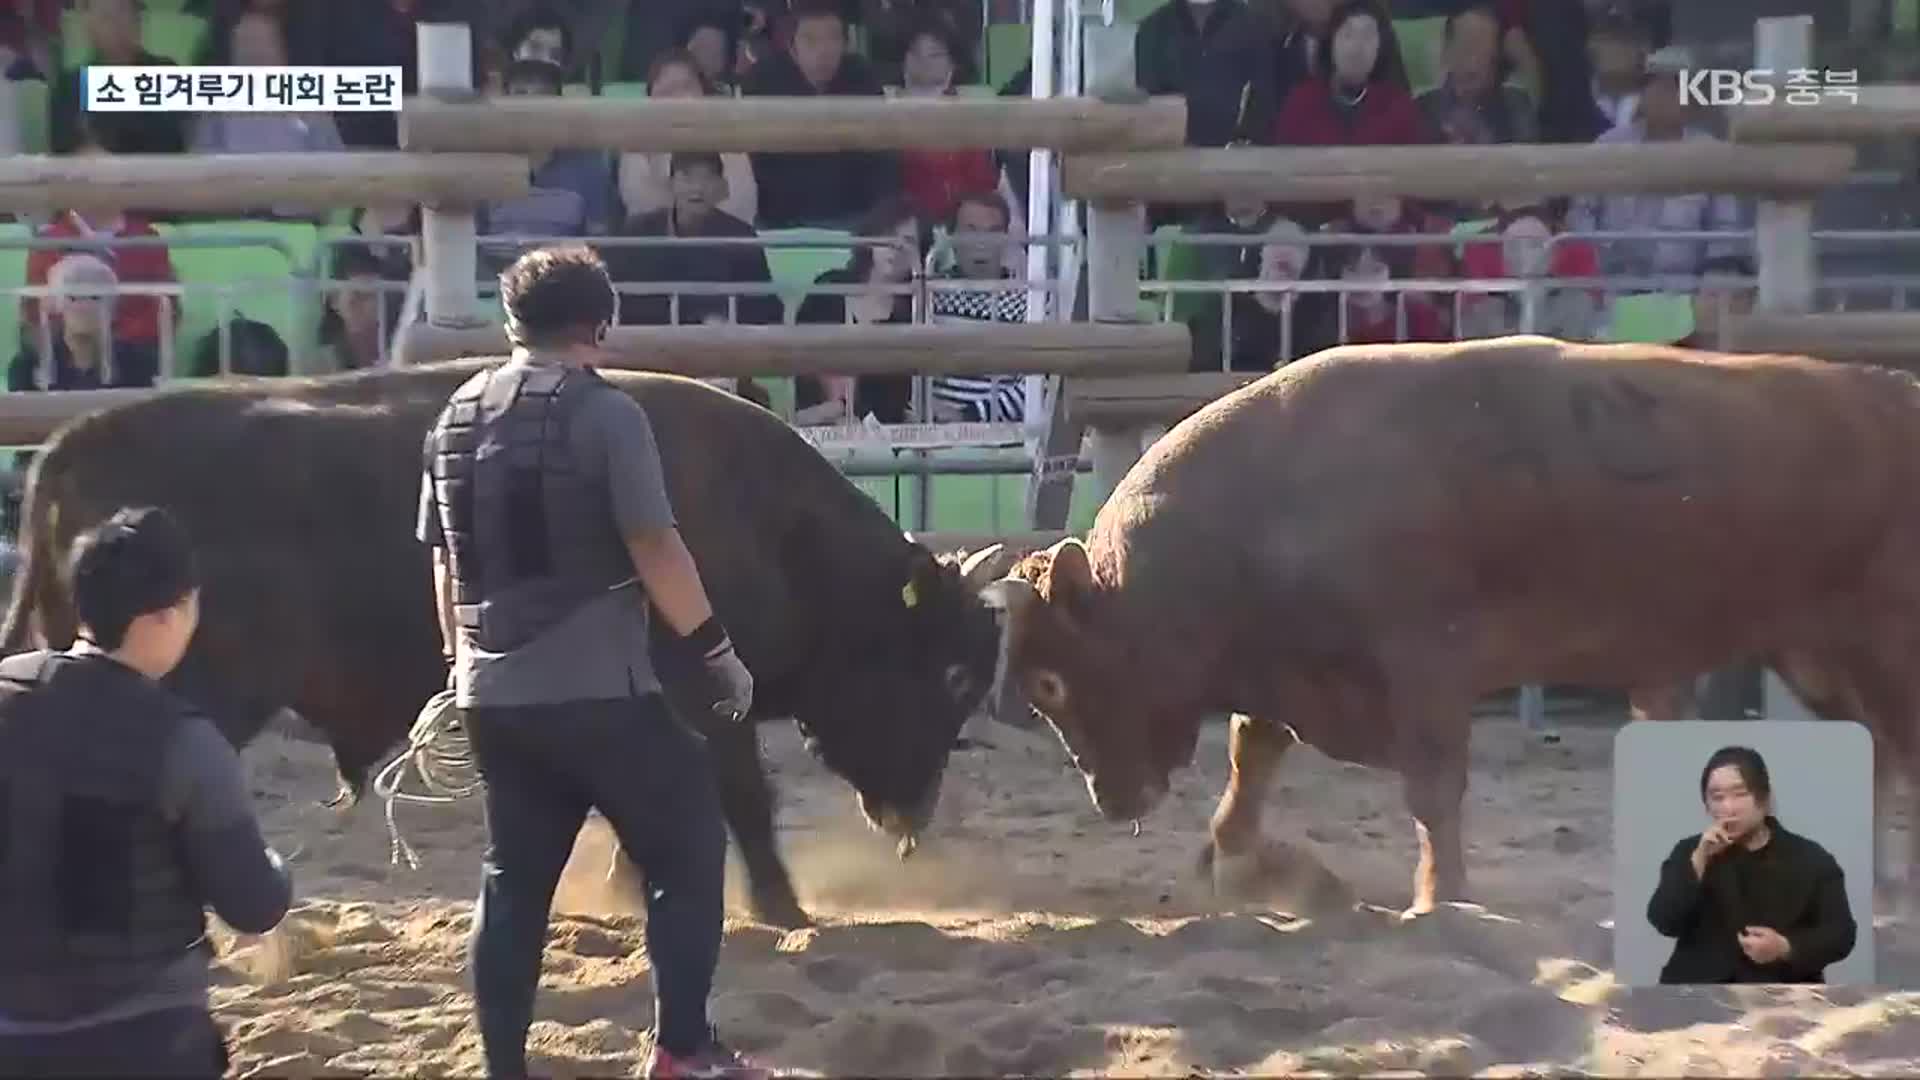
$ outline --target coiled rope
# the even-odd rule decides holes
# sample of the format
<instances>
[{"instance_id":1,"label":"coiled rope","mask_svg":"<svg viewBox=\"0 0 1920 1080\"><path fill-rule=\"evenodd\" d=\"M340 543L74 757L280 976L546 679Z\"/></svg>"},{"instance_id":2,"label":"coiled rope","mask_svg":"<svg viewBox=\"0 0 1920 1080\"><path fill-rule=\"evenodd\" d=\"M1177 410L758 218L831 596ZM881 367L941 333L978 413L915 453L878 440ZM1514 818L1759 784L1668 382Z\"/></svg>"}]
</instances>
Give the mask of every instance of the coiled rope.
<instances>
[{"instance_id":1,"label":"coiled rope","mask_svg":"<svg viewBox=\"0 0 1920 1080\"><path fill-rule=\"evenodd\" d=\"M422 709L408 735L408 746L375 776L372 790L385 802L385 815L390 838L390 865L405 859L410 869L419 870L418 855L400 833L394 809L399 802L440 805L456 803L478 792L483 786L450 689L433 696ZM425 793L402 791L410 772Z\"/></svg>"}]
</instances>

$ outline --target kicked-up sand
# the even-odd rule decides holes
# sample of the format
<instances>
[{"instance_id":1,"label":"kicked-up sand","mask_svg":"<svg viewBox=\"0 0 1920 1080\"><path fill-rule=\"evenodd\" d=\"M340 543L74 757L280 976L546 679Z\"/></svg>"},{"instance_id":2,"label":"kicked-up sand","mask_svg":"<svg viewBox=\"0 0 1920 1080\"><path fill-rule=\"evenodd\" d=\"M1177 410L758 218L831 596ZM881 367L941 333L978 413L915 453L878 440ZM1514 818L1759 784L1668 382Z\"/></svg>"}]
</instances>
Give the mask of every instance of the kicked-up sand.
<instances>
[{"instance_id":1,"label":"kicked-up sand","mask_svg":"<svg viewBox=\"0 0 1920 1080\"><path fill-rule=\"evenodd\" d=\"M786 934L745 920L736 882L712 1012L726 1039L781 1072L821 1075L1565 1074L1762 1076L1920 1073L1920 993L1847 989L1624 989L1610 976L1611 722L1573 723L1547 745L1506 715L1477 723L1466 826L1472 891L1484 906L1456 906L1408 923L1395 914L1408 901L1415 842L1395 775L1338 764L1305 747L1290 751L1266 817L1275 845L1267 898L1257 906L1224 903L1195 874L1225 770L1225 727L1215 727L1141 835L1100 820L1052 735L996 727L953 759L936 828L909 862L860 821L849 789L807 757L790 726L766 725L761 734L781 797L781 844L818 928ZM229 1033L237 1076L481 1075L464 951L485 835L478 803L397 809L421 868L393 865L381 806L371 797L346 821L315 805L333 791L330 757L321 745L269 733L246 752L271 843L295 851L299 905L280 930L260 940L221 933L216 1012ZM530 1045L534 1072L563 1077L634 1074L647 1051L652 996L633 884L606 880L609 836L597 821L584 830L557 900ZM1920 937L1883 921L1877 966L1883 983L1920 987Z\"/></svg>"}]
</instances>

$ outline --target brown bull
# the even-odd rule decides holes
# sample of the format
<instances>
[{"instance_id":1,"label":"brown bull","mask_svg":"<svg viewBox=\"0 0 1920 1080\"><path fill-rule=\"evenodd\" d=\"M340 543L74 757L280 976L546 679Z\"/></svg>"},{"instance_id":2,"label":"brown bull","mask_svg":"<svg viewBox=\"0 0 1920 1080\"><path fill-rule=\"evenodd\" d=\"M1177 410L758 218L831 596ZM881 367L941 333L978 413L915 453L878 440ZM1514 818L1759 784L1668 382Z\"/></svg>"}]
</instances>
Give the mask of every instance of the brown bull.
<instances>
[{"instance_id":1,"label":"brown bull","mask_svg":"<svg viewBox=\"0 0 1920 1080\"><path fill-rule=\"evenodd\" d=\"M1762 656L1819 714L1863 721L1876 735L1876 789L1884 794L1896 766L1914 775L1920 763L1920 501L1920 382L1905 373L1774 356L1729 356L1641 346L1578 346L1530 336L1452 345L1346 347L1325 351L1212 403L1163 437L1123 479L1087 535L1025 559L992 590L1010 611L1009 692L1021 692L1055 725L1106 818L1138 819L1166 793L1172 769L1190 761L1204 715L1231 711L1231 779L1211 823L1214 870L1260 845L1260 803L1288 746L1301 739L1337 759L1399 771L1420 844L1412 910L1466 895L1460 813L1467 780L1471 705L1484 693L1529 681L1636 688L1636 703L1660 702L1699 671Z\"/></svg>"}]
</instances>

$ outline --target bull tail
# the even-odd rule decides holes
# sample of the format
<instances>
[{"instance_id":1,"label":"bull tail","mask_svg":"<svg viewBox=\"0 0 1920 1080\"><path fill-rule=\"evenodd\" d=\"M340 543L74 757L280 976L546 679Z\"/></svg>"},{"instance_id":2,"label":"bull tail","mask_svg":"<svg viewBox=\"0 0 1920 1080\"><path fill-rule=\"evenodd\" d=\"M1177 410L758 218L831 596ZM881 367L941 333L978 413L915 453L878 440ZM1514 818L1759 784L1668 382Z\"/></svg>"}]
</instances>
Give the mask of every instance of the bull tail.
<instances>
[{"instance_id":1,"label":"bull tail","mask_svg":"<svg viewBox=\"0 0 1920 1080\"><path fill-rule=\"evenodd\" d=\"M0 655L10 655L70 637L75 618L57 580L56 523L58 501L53 494L47 454L40 453L30 470L21 504L20 545L21 561L14 577L4 625L0 630ZM60 628L68 628L64 636L57 633Z\"/></svg>"}]
</instances>

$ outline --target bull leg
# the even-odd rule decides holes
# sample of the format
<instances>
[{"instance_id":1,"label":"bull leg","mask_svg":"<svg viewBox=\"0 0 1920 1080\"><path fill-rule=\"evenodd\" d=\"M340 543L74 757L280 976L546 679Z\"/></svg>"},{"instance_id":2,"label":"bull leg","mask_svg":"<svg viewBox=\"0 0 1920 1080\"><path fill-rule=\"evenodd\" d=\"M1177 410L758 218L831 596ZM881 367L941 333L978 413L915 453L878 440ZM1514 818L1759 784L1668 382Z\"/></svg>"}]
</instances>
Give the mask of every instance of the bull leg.
<instances>
[{"instance_id":1,"label":"bull leg","mask_svg":"<svg viewBox=\"0 0 1920 1080\"><path fill-rule=\"evenodd\" d=\"M1414 879L1412 903L1406 915L1429 914L1438 903L1466 899L1466 874L1462 836L1462 806L1468 778L1468 749L1463 738L1459 747L1439 747L1436 740L1425 745L1429 752L1401 765L1404 797L1414 821L1419 853Z\"/></svg>"},{"instance_id":2,"label":"bull leg","mask_svg":"<svg viewBox=\"0 0 1920 1080\"><path fill-rule=\"evenodd\" d=\"M1230 777L1210 822L1211 841L1199 859L1199 874L1213 881L1216 891L1232 892L1224 875L1231 860L1256 854L1261 846L1261 822L1263 803L1287 750L1299 741L1292 728L1271 719L1235 714L1231 720L1229 751Z\"/></svg>"},{"instance_id":3,"label":"bull leg","mask_svg":"<svg viewBox=\"0 0 1920 1080\"><path fill-rule=\"evenodd\" d=\"M813 922L799 903L787 871L780 857L775 839L773 794L762 765L756 730L750 722L710 732L707 739L711 762L716 771L724 816L738 846L746 872L751 914L759 921L790 930L811 926Z\"/></svg>"}]
</instances>

